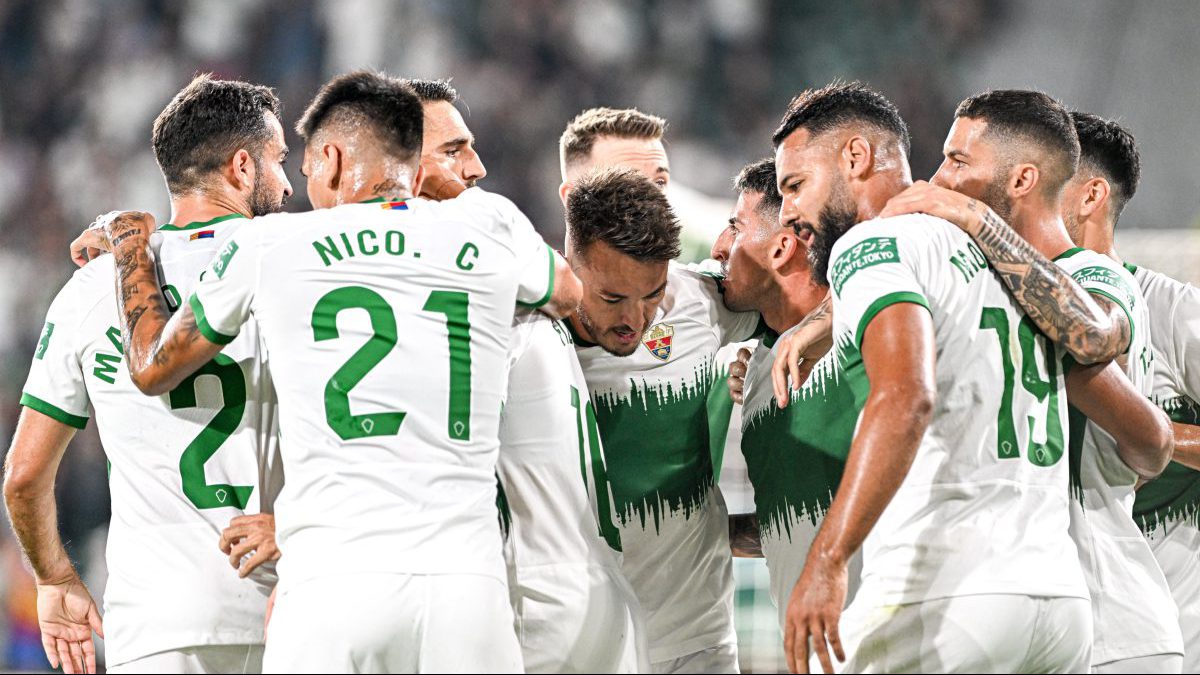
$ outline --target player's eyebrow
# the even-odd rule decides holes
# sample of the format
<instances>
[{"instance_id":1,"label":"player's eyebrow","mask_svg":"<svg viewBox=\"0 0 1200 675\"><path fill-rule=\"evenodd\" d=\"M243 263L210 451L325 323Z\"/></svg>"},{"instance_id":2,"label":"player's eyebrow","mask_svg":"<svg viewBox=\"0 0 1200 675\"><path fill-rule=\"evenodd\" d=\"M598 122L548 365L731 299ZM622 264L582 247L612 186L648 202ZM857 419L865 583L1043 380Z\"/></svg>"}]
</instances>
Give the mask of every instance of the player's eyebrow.
<instances>
[{"instance_id":1,"label":"player's eyebrow","mask_svg":"<svg viewBox=\"0 0 1200 675\"><path fill-rule=\"evenodd\" d=\"M461 136L445 142L439 146L439 150L447 150L462 146L469 144L473 140L470 138L465 136Z\"/></svg>"},{"instance_id":2,"label":"player's eyebrow","mask_svg":"<svg viewBox=\"0 0 1200 675\"><path fill-rule=\"evenodd\" d=\"M659 166L656 170L656 174L660 173L664 173L670 175L670 170L668 167L664 166Z\"/></svg>"},{"instance_id":3,"label":"player's eyebrow","mask_svg":"<svg viewBox=\"0 0 1200 675\"><path fill-rule=\"evenodd\" d=\"M664 292L667 285L667 281L664 281L658 288L651 293L645 296L643 299L650 298L654 297Z\"/></svg>"}]
</instances>

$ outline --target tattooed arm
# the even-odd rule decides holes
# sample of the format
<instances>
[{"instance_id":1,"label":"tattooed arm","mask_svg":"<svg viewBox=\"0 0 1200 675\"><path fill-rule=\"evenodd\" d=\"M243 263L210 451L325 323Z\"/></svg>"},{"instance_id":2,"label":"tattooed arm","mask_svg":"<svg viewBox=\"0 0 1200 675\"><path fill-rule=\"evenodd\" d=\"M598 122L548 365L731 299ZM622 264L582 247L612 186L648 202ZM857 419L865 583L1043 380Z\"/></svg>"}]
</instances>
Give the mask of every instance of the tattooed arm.
<instances>
[{"instance_id":1,"label":"tattooed arm","mask_svg":"<svg viewBox=\"0 0 1200 675\"><path fill-rule=\"evenodd\" d=\"M186 377L209 361L221 350L222 346L210 341L201 334L191 308L186 304L172 317L160 291L149 240L156 224L152 215L139 212L126 212L117 216L105 227L116 268L116 284L124 350L132 381L144 394L157 395L170 391Z\"/></svg>"},{"instance_id":2,"label":"tattooed arm","mask_svg":"<svg viewBox=\"0 0 1200 675\"><path fill-rule=\"evenodd\" d=\"M1130 338L1128 321L1115 322L1113 312L1107 312L1063 270L1029 244L985 204L962 194L919 180L888 203L879 217L889 217L918 212L940 217L957 225L974 239L998 275L1035 325L1054 342L1064 347L1079 363L1090 364L1113 360L1127 349Z\"/></svg>"},{"instance_id":3,"label":"tattooed arm","mask_svg":"<svg viewBox=\"0 0 1200 675\"><path fill-rule=\"evenodd\" d=\"M771 370L773 389L778 407L785 408L790 400L788 386L798 391L807 378L816 362L832 348L832 297L828 292L819 305L801 321L796 331L780 339L776 347L776 356Z\"/></svg>"},{"instance_id":4,"label":"tattooed arm","mask_svg":"<svg viewBox=\"0 0 1200 675\"><path fill-rule=\"evenodd\" d=\"M734 557L749 558L763 558L758 519L755 514L731 514L729 518L729 535L731 551Z\"/></svg>"}]
</instances>

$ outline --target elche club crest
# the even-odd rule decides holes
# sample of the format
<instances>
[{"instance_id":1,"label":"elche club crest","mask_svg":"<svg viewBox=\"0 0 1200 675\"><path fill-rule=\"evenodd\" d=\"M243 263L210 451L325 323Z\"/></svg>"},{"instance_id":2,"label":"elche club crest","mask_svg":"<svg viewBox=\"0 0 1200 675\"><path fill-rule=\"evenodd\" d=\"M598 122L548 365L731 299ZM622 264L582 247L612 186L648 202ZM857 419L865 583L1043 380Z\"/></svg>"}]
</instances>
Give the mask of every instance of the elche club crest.
<instances>
[{"instance_id":1,"label":"elche club crest","mask_svg":"<svg viewBox=\"0 0 1200 675\"><path fill-rule=\"evenodd\" d=\"M670 357L672 349L672 343L674 332L673 325L659 323L653 326L643 335L643 344L650 352L655 357L662 361L667 361Z\"/></svg>"}]
</instances>

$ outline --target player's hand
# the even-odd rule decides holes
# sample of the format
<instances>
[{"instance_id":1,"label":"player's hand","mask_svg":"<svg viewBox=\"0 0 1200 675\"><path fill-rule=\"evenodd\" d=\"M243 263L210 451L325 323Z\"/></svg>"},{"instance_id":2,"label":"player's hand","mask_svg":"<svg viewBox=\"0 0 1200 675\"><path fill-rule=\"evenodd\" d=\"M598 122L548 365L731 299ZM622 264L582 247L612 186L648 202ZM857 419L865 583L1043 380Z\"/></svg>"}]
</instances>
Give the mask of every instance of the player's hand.
<instances>
[{"instance_id":1,"label":"player's hand","mask_svg":"<svg viewBox=\"0 0 1200 675\"><path fill-rule=\"evenodd\" d=\"M111 211L97 217L71 244L70 249L71 259L77 266L82 267L91 260L109 251L107 237L104 230L107 223L121 213L120 211Z\"/></svg>"},{"instance_id":2,"label":"player's hand","mask_svg":"<svg viewBox=\"0 0 1200 675\"><path fill-rule=\"evenodd\" d=\"M430 160L423 162L421 166L425 169L424 178L420 187L419 196L436 201L448 200L456 197L468 188L459 174L455 172L453 163Z\"/></svg>"},{"instance_id":3,"label":"player's hand","mask_svg":"<svg viewBox=\"0 0 1200 675\"><path fill-rule=\"evenodd\" d=\"M275 524L273 514L259 514L238 516L232 519L229 526L222 532L220 547L223 552L228 555L231 566L238 571L239 578L244 578L265 562L276 561L281 557L275 541ZM252 553L250 557L243 562L243 557Z\"/></svg>"},{"instance_id":4,"label":"player's hand","mask_svg":"<svg viewBox=\"0 0 1200 675\"><path fill-rule=\"evenodd\" d=\"M744 404L744 385L751 353L748 348L740 348L737 353L735 361L729 364L729 375L727 379L727 385L729 389L731 397L736 404Z\"/></svg>"},{"instance_id":5,"label":"player's hand","mask_svg":"<svg viewBox=\"0 0 1200 675\"><path fill-rule=\"evenodd\" d=\"M155 231L156 223L154 216L146 212L134 211L125 211L105 220L103 228L107 241L107 250L114 251L123 245L144 246L148 244L151 234Z\"/></svg>"},{"instance_id":6,"label":"player's hand","mask_svg":"<svg viewBox=\"0 0 1200 675\"><path fill-rule=\"evenodd\" d=\"M990 210L988 206L977 200L952 190L934 185L926 181L916 181L904 191L889 200L879 215L880 218L897 216L916 213L922 213L947 220L969 234L977 233L982 224L985 211Z\"/></svg>"},{"instance_id":7,"label":"player's hand","mask_svg":"<svg viewBox=\"0 0 1200 675\"><path fill-rule=\"evenodd\" d=\"M784 645L789 668L794 673L809 673L810 641L825 673L834 673L829 648L840 663L846 660L839 632L839 621L847 596L848 573L846 565L810 554L800 577L792 592L787 609L784 631Z\"/></svg>"},{"instance_id":8,"label":"player's hand","mask_svg":"<svg viewBox=\"0 0 1200 675\"><path fill-rule=\"evenodd\" d=\"M74 575L64 581L53 583L37 584L37 611L43 647L53 669L61 666L64 673L96 673L95 647L92 638L92 632L104 637L100 613L92 597L79 577Z\"/></svg>"},{"instance_id":9,"label":"player's hand","mask_svg":"<svg viewBox=\"0 0 1200 675\"><path fill-rule=\"evenodd\" d=\"M791 398L789 387L798 391L808 378L814 366L833 346L831 318L808 322L790 334L780 338L776 345L776 354L771 372L774 394L779 408L786 408Z\"/></svg>"}]
</instances>

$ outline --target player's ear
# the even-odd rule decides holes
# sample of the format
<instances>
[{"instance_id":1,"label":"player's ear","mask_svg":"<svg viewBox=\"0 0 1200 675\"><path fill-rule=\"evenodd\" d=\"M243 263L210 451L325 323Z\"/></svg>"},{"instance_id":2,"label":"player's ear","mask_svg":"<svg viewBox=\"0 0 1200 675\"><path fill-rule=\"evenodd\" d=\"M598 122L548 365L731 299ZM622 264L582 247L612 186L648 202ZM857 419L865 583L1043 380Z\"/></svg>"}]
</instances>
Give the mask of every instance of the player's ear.
<instances>
[{"instance_id":1,"label":"player's ear","mask_svg":"<svg viewBox=\"0 0 1200 675\"><path fill-rule=\"evenodd\" d=\"M778 272L790 264L797 255L806 255L806 250L800 242L794 231L789 227L783 227L773 238L769 259L771 269Z\"/></svg>"},{"instance_id":2,"label":"player's ear","mask_svg":"<svg viewBox=\"0 0 1200 675\"><path fill-rule=\"evenodd\" d=\"M855 135L848 139L844 144L841 155L841 161L847 177L851 179L860 179L865 177L869 174L874 162L874 149L870 142L863 136Z\"/></svg>"},{"instance_id":3,"label":"player's ear","mask_svg":"<svg viewBox=\"0 0 1200 675\"><path fill-rule=\"evenodd\" d=\"M421 188L426 175L424 165L423 163L419 163L413 179L411 193L413 196L417 196L421 194Z\"/></svg>"},{"instance_id":4,"label":"player's ear","mask_svg":"<svg viewBox=\"0 0 1200 675\"><path fill-rule=\"evenodd\" d=\"M246 149L242 148L235 152L227 166L227 178L238 190L252 190L256 179L254 159Z\"/></svg>"},{"instance_id":5,"label":"player's ear","mask_svg":"<svg viewBox=\"0 0 1200 675\"><path fill-rule=\"evenodd\" d=\"M1084 188L1078 214L1081 219L1089 217L1102 208L1108 201L1111 189L1107 181L1099 177L1095 177L1088 181Z\"/></svg>"},{"instance_id":6,"label":"player's ear","mask_svg":"<svg viewBox=\"0 0 1200 675\"><path fill-rule=\"evenodd\" d=\"M1020 199L1028 196L1039 186L1040 172L1034 164L1017 164L1010 173L1008 189L1013 198Z\"/></svg>"},{"instance_id":7,"label":"player's ear","mask_svg":"<svg viewBox=\"0 0 1200 675\"><path fill-rule=\"evenodd\" d=\"M343 168L343 155L340 147L331 142L325 142L321 148L321 152L325 165L328 169L326 175L326 185L332 192L336 193L340 186Z\"/></svg>"},{"instance_id":8,"label":"player's ear","mask_svg":"<svg viewBox=\"0 0 1200 675\"><path fill-rule=\"evenodd\" d=\"M573 186L570 182L565 181L560 184L559 191L560 199L565 210L567 206L567 198L569 193Z\"/></svg>"}]
</instances>

